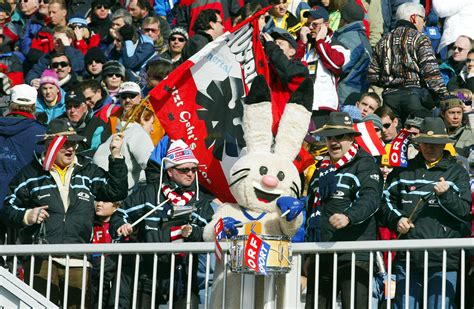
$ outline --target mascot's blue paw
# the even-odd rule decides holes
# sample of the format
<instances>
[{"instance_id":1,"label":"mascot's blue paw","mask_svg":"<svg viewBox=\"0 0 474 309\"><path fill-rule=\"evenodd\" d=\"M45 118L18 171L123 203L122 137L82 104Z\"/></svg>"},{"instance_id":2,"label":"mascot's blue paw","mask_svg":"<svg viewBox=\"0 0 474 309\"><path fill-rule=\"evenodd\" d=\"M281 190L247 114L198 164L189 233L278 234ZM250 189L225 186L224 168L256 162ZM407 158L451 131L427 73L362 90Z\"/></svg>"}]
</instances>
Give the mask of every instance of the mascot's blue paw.
<instances>
[{"instance_id":1,"label":"mascot's blue paw","mask_svg":"<svg viewBox=\"0 0 474 309\"><path fill-rule=\"evenodd\" d=\"M295 219L301 212L304 208L306 204L302 201L294 197L288 196L281 196L277 201L277 205L280 209L282 213L282 214L288 211L286 215L286 219L287 221L291 221Z\"/></svg>"},{"instance_id":2,"label":"mascot's blue paw","mask_svg":"<svg viewBox=\"0 0 474 309\"><path fill-rule=\"evenodd\" d=\"M224 226L224 233L226 238L230 238L237 235L238 233L238 231L236 225L240 224L243 222L233 219L235 218L229 217L225 217L221 220L223 220Z\"/></svg>"}]
</instances>

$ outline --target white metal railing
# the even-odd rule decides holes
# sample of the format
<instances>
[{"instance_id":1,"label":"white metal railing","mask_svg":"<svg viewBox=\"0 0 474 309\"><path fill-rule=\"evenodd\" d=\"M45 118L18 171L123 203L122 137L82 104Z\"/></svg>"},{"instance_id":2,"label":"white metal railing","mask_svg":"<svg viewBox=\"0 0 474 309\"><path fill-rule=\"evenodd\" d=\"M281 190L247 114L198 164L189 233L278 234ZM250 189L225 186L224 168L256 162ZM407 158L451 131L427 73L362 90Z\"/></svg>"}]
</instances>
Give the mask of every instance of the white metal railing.
<instances>
[{"instance_id":1,"label":"white metal railing","mask_svg":"<svg viewBox=\"0 0 474 309\"><path fill-rule=\"evenodd\" d=\"M31 264L33 268L35 256L48 256L48 277L46 297L50 298L51 268L53 256L66 256L66 279L69 268L70 257L82 256L83 270L81 304L85 308L87 255L94 253L101 255L99 293L99 308L101 307L103 294L104 262L105 254L118 255L117 264L117 286L120 286L120 273L122 269L122 259L125 254L135 254L135 275L133 282L132 307L136 309L137 303L138 276L140 256L144 254L153 254L153 273L151 307L155 308L156 297L155 290L157 280L158 254L171 254L170 290L169 295L169 308L173 307L175 254L183 252L189 255L189 259L186 298L187 308L191 307L191 274L192 264L197 262L196 254L203 253L206 257L205 286L204 296L208 300L210 293L208 284L211 270L211 254L214 250L214 243L126 243L122 244L97 244L39 245L0 245L0 255L9 257L13 257L11 269L13 275L17 273L19 256L31 256ZM299 279L301 272L302 256L315 255L315 275L313 279L315 283L314 306L318 308L319 267L320 255L328 253L333 255L333 305L336 301L337 283L337 262L338 254L351 252L351 308L354 308L354 302L355 262L357 253L369 252L369 308L372 308L372 278L374 274L374 253L378 251L388 251L388 277L393 273L391 256L393 251L405 251L407 260L406 267L406 293L405 304L408 305L410 269L410 252L424 250L424 262L423 307L427 308L427 281L429 252L438 250L443 252L442 283L442 300L446 294L446 272L447 250L459 249L461 253L461 260L459 272L460 278L460 296L458 307L465 308L465 270L466 251L474 248L474 239L470 238L457 239L396 240L390 241L370 241L323 243L292 243L293 261L293 276ZM293 292L286 293L285 307L298 308L302 307L300 285L300 280L287 280L287 288ZM65 288L62 303L68 304L68 279L64 283ZM118 308L120 288L116 288L115 293L115 308ZM24 278L32 287L34 269L31 269L29 278ZM226 253L229 248L228 244L223 244L222 248ZM208 301L201 306L208 309ZM391 301L389 297L387 304L389 309ZM224 275L224 292L225 290L225 273Z\"/></svg>"}]
</instances>

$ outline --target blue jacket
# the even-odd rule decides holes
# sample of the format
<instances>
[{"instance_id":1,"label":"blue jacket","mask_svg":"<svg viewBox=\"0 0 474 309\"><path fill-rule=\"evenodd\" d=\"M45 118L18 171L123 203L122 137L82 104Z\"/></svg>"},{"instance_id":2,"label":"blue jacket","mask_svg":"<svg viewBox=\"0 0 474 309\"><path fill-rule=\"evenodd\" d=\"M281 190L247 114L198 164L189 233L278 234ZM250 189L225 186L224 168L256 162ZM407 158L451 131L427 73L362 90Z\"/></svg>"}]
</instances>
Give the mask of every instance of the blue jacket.
<instances>
[{"instance_id":1,"label":"blue jacket","mask_svg":"<svg viewBox=\"0 0 474 309\"><path fill-rule=\"evenodd\" d=\"M141 69L146 65L149 60L153 58L156 54L154 46L152 39L145 35L139 33L139 38L136 44L132 42L134 41L128 40L124 42L121 53L117 52L113 47L111 51L110 56L111 60L116 60L122 63L126 69L130 72L134 73L137 78Z\"/></svg>"},{"instance_id":2,"label":"blue jacket","mask_svg":"<svg viewBox=\"0 0 474 309\"><path fill-rule=\"evenodd\" d=\"M8 185L15 175L25 166L33 160L37 141L41 138L37 136L45 133L46 127L35 120L21 116L14 116L14 114L10 114L5 117L0 117L0 200L3 201L7 193ZM38 153L43 149L37 148Z\"/></svg>"},{"instance_id":3,"label":"blue jacket","mask_svg":"<svg viewBox=\"0 0 474 309\"><path fill-rule=\"evenodd\" d=\"M42 19L41 15L37 12L30 18L25 17L19 10L15 10L14 14L12 15L11 22L15 25L17 32L19 35L19 45L21 53L26 56L30 49L33 38L35 38L37 34L45 25L44 21Z\"/></svg>"},{"instance_id":4,"label":"blue jacket","mask_svg":"<svg viewBox=\"0 0 474 309\"><path fill-rule=\"evenodd\" d=\"M40 95L38 96L36 104L36 110L37 114L41 113L45 113L47 116L47 125L52 120L59 117L65 113L66 111L65 102L65 98L66 94L63 89L60 89L60 96L59 101L56 105L52 107L48 107L44 101L43 97Z\"/></svg>"},{"instance_id":5,"label":"blue jacket","mask_svg":"<svg viewBox=\"0 0 474 309\"><path fill-rule=\"evenodd\" d=\"M334 34L333 38L339 42L344 46L351 51L350 60L343 67L343 72L340 78L337 91L341 105L354 104L360 97L360 95L368 90L369 84L367 77L367 73L370 62L371 61L372 51L369 41L366 35L366 31L362 21L358 21L346 25L338 29Z\"/></svg>"}]
</instances>

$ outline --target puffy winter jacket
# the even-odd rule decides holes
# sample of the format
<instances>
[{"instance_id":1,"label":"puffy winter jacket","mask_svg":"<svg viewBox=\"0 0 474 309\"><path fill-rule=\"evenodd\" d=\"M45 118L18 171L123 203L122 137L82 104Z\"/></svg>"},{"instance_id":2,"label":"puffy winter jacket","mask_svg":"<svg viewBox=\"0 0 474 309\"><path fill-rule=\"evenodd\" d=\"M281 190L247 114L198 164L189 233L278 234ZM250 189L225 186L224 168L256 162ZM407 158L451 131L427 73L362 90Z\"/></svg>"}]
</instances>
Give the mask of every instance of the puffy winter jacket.
<instances>
[{"instance_id":1,"label":"puffy winter jacket","mask_svg":"<svg viewBox=\"0 0 474 309\"><path fill-rule=\"evenodd\" d=\"M386 191L384 191L381 210L386 225L395 231L398 221L403 217L409 217L413 213L412 220L415 226L406 234L402 235L400 239L458 238L468 235L470 231L470 220L469 215L471 207L471 194L469 186L469 176L465 169L457 163L455 158L446 153L440 162L428 170L423 157L420 152L416 157L408 162L408 167L395 169L388 175ZM447 270L457 270L459 265L459 251L448 252ZM438 196L434 194L434 186L439 180L441 176L451 185L448 191ZM429 267L442 265L442 251L431 251L429 255ZM412 265L423 267L424 255L422 251L415 251L411 253ZM404 260L405 256L404 252L400 252L398 256L400 260ZM414 211L419 201L421 205Z\"/></svg>"}]
</instances>

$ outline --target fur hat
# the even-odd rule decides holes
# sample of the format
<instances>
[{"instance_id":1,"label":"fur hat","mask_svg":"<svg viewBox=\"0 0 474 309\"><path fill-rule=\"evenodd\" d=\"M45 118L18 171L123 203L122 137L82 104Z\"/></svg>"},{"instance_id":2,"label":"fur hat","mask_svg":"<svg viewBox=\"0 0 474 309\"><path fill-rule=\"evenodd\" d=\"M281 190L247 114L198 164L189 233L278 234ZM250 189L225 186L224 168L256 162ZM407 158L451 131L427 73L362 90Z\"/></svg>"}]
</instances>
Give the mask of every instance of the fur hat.
<instances>
[{"instance_id":1,"label":"fur hat","mask_svg":"<svg viewBox=\"0 0 474 309\"><path fill-rule=\"evenodd\" d=\"M15 103L21 105L32 105L36 104L37 96L37 90L33 87L26 84L15 85L11 90L12 90L11 97L11 103Z\"/></svg>"},{"instance_id":2,"label":"fur hat","mask_svg":"<svg viewBox=\"0 0 474 309\"><path fill-rule=\"evenodd\" d=\"M163 160L164 162L164 166L166 170L172 167L186 163L193 163L198 164L198 161L189 147L184 141L180 140L173 141L168 149L166 156Z\"/></svg>"},{"instance_id":3,"label":"fur hat","mask_svg":"<svg viewBox=\"0 0 474 309\"><path fill-rule=\"evenodd\" d=\"M189 36L186 30L182 27L177 26L177 27L172 28L170 32L169 37L171 37L173 35L177 34L183 36L187 41L189 38Z\"/></svg>"},{"instance_id":4,"label":"fur hat","mask_svg":"<svg viewBox=\"0 0 474 309\"><path fill-rule=\"evenodd\" d=\"M60 87L57 73L53 70L51 69L47 69L43 71L43 72L40 79L40 86L41 86L45 84L51 84L55 85L58 89L59 91Z\"/></svg>"},{"instance_id":5,"label":"fur hat","mask_svg":"<svg viewBox=\"0 0 474 309\"><path fill-rule=\"evenodd\" d=\"M121 76L123 80L124 78L125 80L125 68L120 62L113 60L106 62L103 67L102 74L103 77L105 77L112 74L117 74Z\"/></svg>"}]
</instances>

